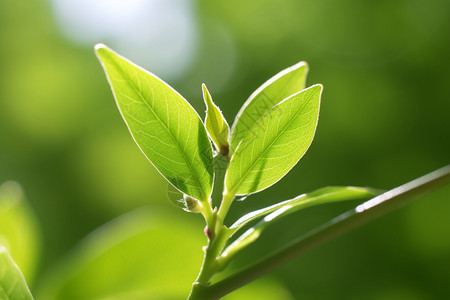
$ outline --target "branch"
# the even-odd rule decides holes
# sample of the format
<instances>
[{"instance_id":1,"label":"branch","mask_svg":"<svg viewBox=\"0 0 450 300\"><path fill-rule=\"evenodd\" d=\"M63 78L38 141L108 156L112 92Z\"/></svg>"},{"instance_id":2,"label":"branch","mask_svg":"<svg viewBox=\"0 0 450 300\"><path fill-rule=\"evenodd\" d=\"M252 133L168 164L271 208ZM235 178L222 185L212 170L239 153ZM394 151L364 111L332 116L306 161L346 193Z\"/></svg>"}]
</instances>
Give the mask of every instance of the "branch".
<instances>
[{"instance_id":1,"label":"branch","mask_svg":"<svg viewBox=\"0 0 450 300\"><path fill-rule=\"evenodd\" d=\"M201 289L202 299L217 299L235 290L251 281L272 271L281 265L314 248L370 221L396 209L401 206L417 198L430 193L450 183L450 164L444 167L410 182L386 192L358 206L354 209L343 214L293 241L287 245L252 265L243 269L228 277L209 286L205 286Z\"/></svg>"}]
</instances>

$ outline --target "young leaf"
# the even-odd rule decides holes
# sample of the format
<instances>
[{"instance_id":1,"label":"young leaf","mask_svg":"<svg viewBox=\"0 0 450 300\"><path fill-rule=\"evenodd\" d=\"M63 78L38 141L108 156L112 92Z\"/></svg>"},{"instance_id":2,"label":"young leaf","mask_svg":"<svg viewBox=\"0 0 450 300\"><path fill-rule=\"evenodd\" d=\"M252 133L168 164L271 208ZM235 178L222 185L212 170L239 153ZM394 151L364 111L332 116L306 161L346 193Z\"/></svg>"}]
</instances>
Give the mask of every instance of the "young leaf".
<instances>
[{"instance_id":1,"label":"young leaf","mask_svg":"<svg viewBox=\"0 0 450 300\"><path fill-rule=\"evenodd\" d=\"M295 94L276 105L258 120L251 128L252 136L248 135L239 145L233 154L228 168L225 181L227 192L231 194L243 195L260 191L270 186L282 178L300 159L308 149L313 139L317 125L322 89L322 85L316 85Z\"/></svg>"},{"instance_id":2,"label":"young leaf","mask_svg":"<svg viewBox=\"0 0 450 300\"><path fill-rule=\"evenodd\" d=\"M229 148L229 126L218 107L213 103L211 96L205 84L203 84L202 87L204 100L207 108L205 121L205 125L207 130L219 153L224 156L228 158Z\"/></svg>"},{"instance_id":3,"label":"young leaf","mask_svg":"<svg viewBox=\"0 0 450 300\"><path fill-rule=\"evenodd\" d=\"M238 113L232 127L231 140L231 151L235 150L237 146L247 135L251 133L250 129L256 121L275 105L290 96L304 89L308 67L307 63L302 61L280 72L271 78L258 88L248 99L244 104Z\"/></svg>"},{"instance_id":4,"label":"young leaf","mask_svg":"<svg viewBox=\"0 0 450 300\"><path fill-rule=\"evenodd\" d=\"M0 299L23 300L32 300L33 298L28 287L24 278L20 270L16 264L11 257L8 251L4 246L0 245Z\"/></svg>"},{"instance_id":5,"label":"young leaf","mask_svg":"<svg viewBox=\"0 0 450 300\"><path fill-rule=\"evenodd\" d=\"M343 187L333 186L319 189L307 194L303 194L292 199L280 202L270 206L248 213L236 221L236 222L229 227L235 231L240 229L248 223L256 219L267 215L283 207L290 206L289 211L292 212L309 207L327 203L339 201L360 199L362 198L374 196L380 193L380 191L371 188L359 187L351 187L353 186Z\"/></svg>"},{"instance_id":6,"label":"young leaf","mask_svg":"<svg viewBox=\"0 0 450 300\"><path fill-rule=\"evenodd\" d=\"M233 231L230 237L238 230L250 222L258 218L265 217L254 226L250 228L225 249L222 255L222 259L228 260L234 255L256 240L265 228L276 220L296 211L309 207L333 202L354 200L371 197L379 194L381 192L372 188L354 187L325 187L307 194L301 195L293 199L287 200L265 208L255 211L244 216L237 221L230 227Z\"/></svg>"},{"instance_id":7,"label":"young leaf","mask_svg":"<svg viewBox=\"0 0 450 300\"><path fill-rule=\"evenodd\" d=\"M199 116L186 100L172 88L156 76L132 63L114 52L102 44L98 44L95 49L98 57L102 64L111 86L118 106L123 118L127 125L132 136L141 150L163 176L173 185L182 192L202 201L208 201L212 189L213 175L212 149L208 136Z\"/></svg>"}]
</instances>

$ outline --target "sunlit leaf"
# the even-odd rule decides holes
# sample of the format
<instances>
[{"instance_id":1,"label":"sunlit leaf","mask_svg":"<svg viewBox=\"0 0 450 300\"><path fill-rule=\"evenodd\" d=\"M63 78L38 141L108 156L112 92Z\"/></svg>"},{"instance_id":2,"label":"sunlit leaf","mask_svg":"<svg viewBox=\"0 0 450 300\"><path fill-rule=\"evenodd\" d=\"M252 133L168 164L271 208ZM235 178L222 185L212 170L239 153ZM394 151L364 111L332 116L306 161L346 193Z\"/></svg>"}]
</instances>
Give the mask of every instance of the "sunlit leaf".
<instances>
[{"instance_id":1,"label":"sunlit leaf","mask_svg":"<svg viewBox=\"0 0 450 300\"><path fill-rule=\"evenodd\" d=\"M60 266L46 275L40 288L36 294L38 299L54 300L105 299L127 300L132 299L185 299L188 293L199 269L203 254L201 250L206 240L201 222L192 224L192 218L180 211L172 209L167 211L151 207L145 207L120 217L101 227L89 235L66 259Z\"/></svg>"},{"instance_id":2,"label":"sunlit leaf","mask_svg":"<svg viewBox=\"0 0 450 300\"><path fill-rule=\"evenodd\" d=\"M11 257L8 251L4 246L0 245L0 299L9 300L28 300L33 299L25 280L19 268Z\"/></svg>"},{"instance_id":3,"label":"sunlit leaf","mask_svg":"<svg viewBox=\"0 0 450 300\"><path fill-rule=\"evenodd\" d=\"M226 175L226 189L230 194L243 195L256 192L265 189L279 180L296 164L308 149L314 137L318 119L322 86L315 85L291 96L275 106L260 118L251 128L252 133L242 140L232 156Z\"/></svg>"},{"instance_id":4,"label":"sunlit leaf","mask_svg":"<svg viewBox=\"0 0 450 300\"><path fill-rule=\"evenodd\" d=\"M96 45L96 52L102 64L111 86L119 109L134 139L142 151L163 176L180 191L202 201L208 201L212 189L213 175L213 164L211 144L200 117L185 99L171 87L154 75L130 62L103 45Z\"/></svg>"},{"instance_id":5,"label":"sunlit leaf","mask_svg":"<svg viewBox=\"0 0 450 300\"><path fill-rule=\"evenodd\" d=\"M28 282L32 281L40 252L41 240L41 234L37 220L31 208L26 200L21 188L16 182L7 182L0 186L0 243L8 249L11 255L22 271Z\"/></svg>"},{"instance_id":6,"label":"sunlit leaf","mask_svg":"<svg viewBox=\"0 0 450 300\"><path fill-rule=\"evenodd\" d=\"M204 100L207 107L205 122L205 125L208 132L215 145L218 152L222 155L227 157L229 152L229 127L222 113L212 100L211 96L205 84L203 84L202 87Z\"/></svg>"},{"instance_id":7,"label":"sunlit leaf","mask_svg":"<svg viewBox=\"0 0 450 300\"><path fill-rule=\"evenodd\" d=\"M359 187L336 187L327 187L319 189L307 194L303 194L292 199L280 202L265 208L260 209L247 214L237 220L234 224L230 226L230 229L237 229L241 228L251 221L271 213L283 207L290 207L290 210L295 211L309 207L332 202L347 200L353 200L373 196L379 193L379 191L371 188Z\"/></svg>"},{"instance_id":8,"label":"sunlit leaf","mask_svg":"<svg viewBox=\"0 0 450 300\"><path fill-rule=\"evenodd\" d=\"M305 208L328 203L343 201L356 200L371 197L380 193L380 191L371 188L355 187L325 187L307 194L304 194L292 199L281 202L276 204L250 213L242 217L229 228L233 230L233 234L248 223L259 218L265 217L255 225L247 230L228 247L224 250L223 257L229 257L227 259L253 242L257 239L265 228L276 220L286 216L291 213Z\"/></svg>"},{"instance_id":9,"label":"sunlit leaf","mask_svg":"<svg viewBox=\"0 0 450 300\"><path fill-rule=\"evenodd\" d=\"M302 61L280 72L271 78L258 88L248 99L244 104L238 113L232 127L231 142L231 148L233 152L239 143L245 138L247 134L252 134L250 129L256 121L275 105L290 96L304 89L305 87L306 76L308 71L308 65Z\"/></svg>"}]
</instances>

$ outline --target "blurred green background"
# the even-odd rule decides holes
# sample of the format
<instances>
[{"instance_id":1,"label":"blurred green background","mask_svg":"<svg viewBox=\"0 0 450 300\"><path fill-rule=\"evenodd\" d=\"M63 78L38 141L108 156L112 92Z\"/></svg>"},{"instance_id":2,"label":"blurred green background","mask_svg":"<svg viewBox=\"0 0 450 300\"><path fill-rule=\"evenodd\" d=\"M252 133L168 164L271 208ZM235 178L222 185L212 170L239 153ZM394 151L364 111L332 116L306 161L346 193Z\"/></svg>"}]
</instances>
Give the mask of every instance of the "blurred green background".
<instances>
[{"instance_id":1,"label":"blurred green background","mask_svg":"<svg viewBox=\"0 0 450 300\"><path fill-rule=\"evenodd\" d=\"M205 109L201 95L201 83L205 83L230 124L246 98L263 82L281 70L302 60L308 61L310 68L307 84L322 83L324 87L319 125L313 145L300 163L279 183L265 191L233 205L230 219L249 211L326 185L355 185L389 189L450 163L450 2L446 0L333 1L329 0L232 1L156 0L32 0L24 1L0 0L0 183L13 179L21 184L39 221L43 237L41 257L33 290L84 236L106 222L138 207L149 205L151 210L164 210L166 218L178 218L180 214L167 200L167 184L135 146L117 110L105 76L93 52L93 44L102 42L165 80L189 100L203 118ZM323 246L277 270L270 278L291 299L444 299L450 297L450 191L448 187ZM282 221L240 259L245 263L281 245L297 234L303 232L352 207L342 204L308 209ZM184 218L186 226L197 227L199 244L203 242L201 216L193 215ZM176 255L190 259L180 242ZM184 278L189 284L195 278Z\"/></svg>"}]
</instances>

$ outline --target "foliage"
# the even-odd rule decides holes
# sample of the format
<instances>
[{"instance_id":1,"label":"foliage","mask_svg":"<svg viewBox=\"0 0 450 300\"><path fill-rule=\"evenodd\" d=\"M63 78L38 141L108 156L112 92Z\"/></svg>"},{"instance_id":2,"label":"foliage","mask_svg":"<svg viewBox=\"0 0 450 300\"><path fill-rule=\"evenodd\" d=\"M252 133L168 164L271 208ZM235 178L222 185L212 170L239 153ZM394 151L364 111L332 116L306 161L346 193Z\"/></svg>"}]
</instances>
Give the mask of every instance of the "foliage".
<instances>
[{"instance_id":1,"label":"foliage","mask_svg":"<svg viewBox=\"0 0 450 300\"><path fill-rule=\"evenodd\" d=\"M215 290L212 282L215 275L223 271L235 255L255 241L272 221L286 215L293 210L316 204L376 195L372 189L339 187L324 189L247 214L230 227L226 226L225 221L229 209L236 195L247 195L261 191L274 184L287 174L306 152L312 142L317 125L322 88L320 84L304 88L308 66L302 62L277 74L255 91L239 112L230 132L228 125L218 107L214 104L207 88L203 84L203 94L207 109L204 127L199 122L199 118L187 102L177 92L154 75L137 66L100 43L95 48L109 81L119 108L131 134L142 151L170 183L183 194L185 210L202 214L206 223L205 232L209 242L204 249L203 265L197 278L193 285L189 299L214 299L233 290L234 286ZM211 198L214 160L212 156L222 156L227 160L222 197L219 205L215 207ZM405 188L400 190L399 196L395 193L381 198L359 212L357 206L357 213L368 211L383 211L385 201L393 199L390 203L394 203L409 191ZM260 219L258 223L230 242L234 234L247 223ZM448 177L448 169L436 177ZM186 124L195 124L193 130L185 128ZM269 260L265 260L262 269L271 264ZM216 152L212 152L211 143L215 144ZM238 286L251 279L242 279ZM276 253L272 263L277 264ZM190 168L178 169L186 164ZM256 273L260 272L259 267L254 268ZM208 137L212 138L210 142L204 140ZM219 169L215 175L220 178ZM190 143L197 147L187 147ZM416 188L424 184L420 181ZM250 278L260 275L251 274ZM196 160L189 162L189 157Z\"/></svg>"},{"instance_id":2,"label":"foliage","mask_svg":"<svg viewBox=\"0 0 450 300\"><path fill-rule=\"evenodd\" d=\"M251 295L260 299L291 299L289 293L270 279L246 285L251 281L313 248L401 205L450 183L450 166L445 167L402 186L381 194L379 190L357 187L327 187L247 213L228 225L228 212L236 197L258 193L279 181L297 164L309 147L315 134L319 113L322 86L318 84L305 88L307 65L301 62L275 75L254 92L240 110L231 128L206 87L202 86L204 99L207 109L204 123L184 98L159 78L134 64L103 45L96 45L96 52L104 68L121 114L139 148L157 169L180 194L180 199L173 202L188 212L200 213L206 221L205 233L207 238L201 270L193 284L188 299L245 299ZM200 247L204 239L197 226L186 226L186 217L181 210L175 216L162 209L147 207L134 211L108 223L89 235L62 264L52 270L39 283L36 294L43 299L179 299L185 296L190 285L185 279L194 276L201 259ZM20 268L33 270L39 249L39 236L36 222L25 201L20 187L15 183L9 182L0 187L0 244L0 292L4 299L33 299L25 281L32 273L24 277L9 253L11 249L19 259ZM337 218L295 239L255 263L240 266L240 270L229 273L229 264L259 239L268 227L296 211L321 204L357 200L377 196ZM175 254L181 243L184 257ZM240 293L227 294L245 285ZM7 227L15 228L16 232L7 234ZM172 276L176 268L178 277Z\"/></svg>"}]
</instances>

